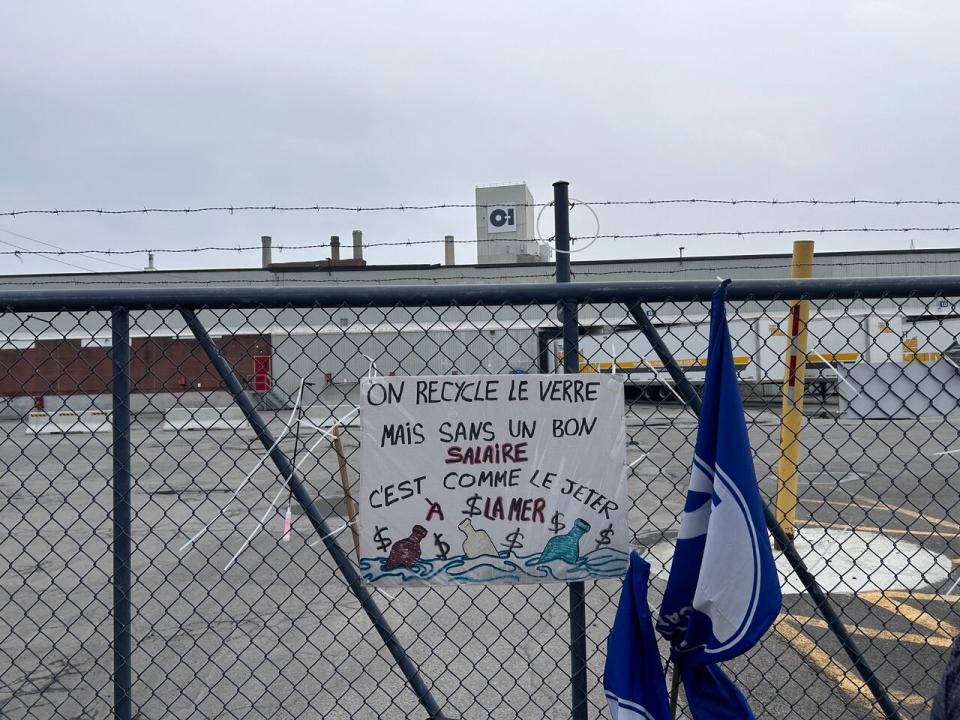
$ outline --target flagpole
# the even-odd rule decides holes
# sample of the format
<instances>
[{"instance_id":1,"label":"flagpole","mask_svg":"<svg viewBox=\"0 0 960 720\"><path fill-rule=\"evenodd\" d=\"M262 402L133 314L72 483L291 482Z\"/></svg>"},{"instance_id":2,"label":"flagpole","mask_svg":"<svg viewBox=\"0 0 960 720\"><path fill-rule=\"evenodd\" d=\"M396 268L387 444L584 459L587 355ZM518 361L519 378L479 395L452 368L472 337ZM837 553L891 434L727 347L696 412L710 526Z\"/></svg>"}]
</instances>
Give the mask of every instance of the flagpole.
<instances>
[{"instance_id":1,"label":"flagpole","mask_svg":"<svg viewBox=\"0 0 960 720\"><path fill-rule=\"evenodd\" d=\"M678 699L680 683L680 672L679 674L677 663L673 662L671 667L672 673L670 697L670 708L671 720L676 720Z\"/></svg>"}]
</instances>

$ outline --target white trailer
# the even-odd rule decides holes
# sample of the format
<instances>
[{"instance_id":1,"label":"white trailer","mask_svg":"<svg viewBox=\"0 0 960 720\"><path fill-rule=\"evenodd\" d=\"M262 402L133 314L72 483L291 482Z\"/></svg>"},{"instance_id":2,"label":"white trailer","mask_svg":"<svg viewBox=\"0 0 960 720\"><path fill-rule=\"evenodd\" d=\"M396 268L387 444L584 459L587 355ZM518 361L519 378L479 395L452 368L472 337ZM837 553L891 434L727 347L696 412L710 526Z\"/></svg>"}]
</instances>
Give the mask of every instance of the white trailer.
<instances>
[{"instance_id":1,"label":"white trailer","mask_svg":"<svg viewBox=\"0 0 960 720\"><path fill-rule=\"evenodd\" d=\"M530 323L524 320L446 323L385 323L370 326L355 321L347 326L302 327L272 330L274 386L285 396L294 396L301 376L311 382L305 401L311 403L353 398L357 380L371 371L370 358L376 359L375 374L414 374L558 372L562 369L562 343L556 318L543 318ZM807 376L810 392L827 397L848 367L862 361L871 363L937 360L960 333L960 318L925 317L922 321L865 312L861 314L814 315L808 325ZM666 371L641 331L635 327L621 328L589 324L580 339L579 369L583 373L612 372L626 374L628 393L634 397L673 398ZM788 322L785 312L780 318L765 314L731 318L729 325L738 376L752 394L776 395L783 381ZM703 383L707 359L709 317L653 320L664 342L694 384Z\"/></svg>"},{"instance_id":2,"label":"white trailer","mask_svg":"<svg viewBox=\"0 0 960 720\"><path fill-rule=\"evenodd\" d=\"M440 323L383 324L376 326L354 323L347 327L328 326L316 329L307 327L272 332L273 362L273 386L282 398L294 398L302 378L307 381L304 403L336 404L356 400L359 379L369 374L390 375L508 374L518 372L536 372L538 356L538 327L519 321L473 323L464 321L456 324Z\"/></svg>"},{"instance_id":3,"label":"white trailer","mask_svg":"<svg viewBox=\"0 0 960 720\"><path fill-rule=\"evenodd\" d=\"M903 341L903 361L933 362L942 359L945 353L957 340L960 335L960 318L954 317L925 317L914 319L906 320L904 324Z\"/></svg>"},{"instance_id":4,"label":"white trailer","mask_svg":"<svg viewBox=\"0 0 960 720\"><path fill-rule=\"evenodd\" d=\"M904 360L900 317L886 318L875 315L852 316L842 315L835 317L814 316L808 324L807 379L814 383L834 383L843 373L845 367L864 360L873 363ZM598 372L622 373L628 376L627 384L643 389L641 394L653 399L664 399L673 395L665 383L669 380L662 363L641 331L637 329L619 330L598 327L594 332L580 338L580 370L585 373ZM738 376L743 383L762 386L773 392L784 381L784 359L788 337L788 320L758 316L751 318L735 318L728 322ZM705 318L695 322L680 321L659 325L657 329L663 341L687 376L695 384L703 383L707 359L709 320ZM554 341L557 358L562 360L561 341Z\"/></svg>"}]
</instances>

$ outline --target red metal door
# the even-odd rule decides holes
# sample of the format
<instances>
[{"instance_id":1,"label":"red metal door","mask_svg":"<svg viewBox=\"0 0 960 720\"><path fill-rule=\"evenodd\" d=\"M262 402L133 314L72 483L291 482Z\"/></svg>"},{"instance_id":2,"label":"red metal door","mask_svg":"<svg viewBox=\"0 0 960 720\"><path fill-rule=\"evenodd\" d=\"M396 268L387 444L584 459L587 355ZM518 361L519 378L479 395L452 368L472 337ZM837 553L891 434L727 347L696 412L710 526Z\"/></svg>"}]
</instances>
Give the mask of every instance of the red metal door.
<instances>
[{"instance_id":1,"label":"red metal door","mask_svg":"<svg viewBox=\"0 0 960 720\"><path fill-rule=\"evenodd\" d=\"M254 363L254 387L255 391L266 391L270 390L272 385L271 372L271 357L268 355L257 355L253 357Z\"/></svg>"}]
</instances>

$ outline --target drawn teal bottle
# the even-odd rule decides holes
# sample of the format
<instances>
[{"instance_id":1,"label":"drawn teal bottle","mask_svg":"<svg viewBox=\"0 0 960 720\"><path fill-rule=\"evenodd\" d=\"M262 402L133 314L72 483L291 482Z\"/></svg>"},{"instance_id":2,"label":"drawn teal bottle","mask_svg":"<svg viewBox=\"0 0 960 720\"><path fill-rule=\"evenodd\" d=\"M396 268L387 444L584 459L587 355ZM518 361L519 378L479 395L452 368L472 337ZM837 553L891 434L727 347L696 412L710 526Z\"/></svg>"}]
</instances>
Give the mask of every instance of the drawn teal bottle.
<instances>
[{"instance_id":1,"label":"drawn teal bottle","mask_svg":"<svg viewBox=\"0 0 960 720\"><path fill-rule=\"evenodd\" d=\"M580 555L579 544L580 538L592 528L589 523L582 519L577 519L568 533L550 539L545 546L540 558L539 565L558 559L563 560L570 564L577 564Z\"/></svg>"}]
</instances>

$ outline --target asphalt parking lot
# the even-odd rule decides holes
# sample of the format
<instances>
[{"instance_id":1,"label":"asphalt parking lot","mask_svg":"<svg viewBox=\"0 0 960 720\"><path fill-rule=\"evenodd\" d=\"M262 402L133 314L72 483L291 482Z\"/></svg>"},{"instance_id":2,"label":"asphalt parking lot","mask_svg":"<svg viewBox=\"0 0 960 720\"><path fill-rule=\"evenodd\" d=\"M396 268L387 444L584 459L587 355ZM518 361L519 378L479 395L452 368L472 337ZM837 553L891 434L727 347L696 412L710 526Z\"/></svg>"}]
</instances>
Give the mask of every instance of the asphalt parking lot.
<instances>
[{"instance_id":1,"label":"asphalt parking lot","mask_svg":"<svg viewBox=\"0 0 960 720\"><path fill-rule=\"evenodd\" d=\"M135 706L141 717L344 718L425 717L355 599L299 513L288 542L281 540L285 493L274 512L265 512L280 488L270 465L254 469L263 453L249 430L172 432L161 429L159 415L138 415L133 435L134 511L133 669ZM958 596L958 454L934 455L960 447L960 423L944 418L868 422L837 419L828 414L805 426L797 542L905 717L925 717L950 643L960 627L955 602ZM32 435L15 421L4 421L0 457L5 471L0 479L0 718L107 718L112 698L111 504L109 434ZM569 717L568 590L563 585L393 590L373 595L450 718ZM879 718L862 685L808 598L786 575L784 612L772 632L751 652L728 667L760 716L771 717ZM696 425L676 404L659 409L635 404L628 418L632 530L637 548L654 566L650 603L656 609L684 496ZM588 583L587 604L591 718L606 716L600 682L606 637L615 611L619 582ZM354 557L335 452L322 440L302 470L341 545ZM768 469L778 455L776 416L748 408L762 491L770 497L776 484ZM281 447L299 458L311 437L286 438ZM344 439L348 456L358 447L351 430ZM231 568L223 570L248 537L253 537ZM210 527L190 547L180 548L207 523ZM231 502L235 489L253 469L250 480ZM283 418L271 416L271 427L279 433Z\"/></svg>"}]
</instances>

